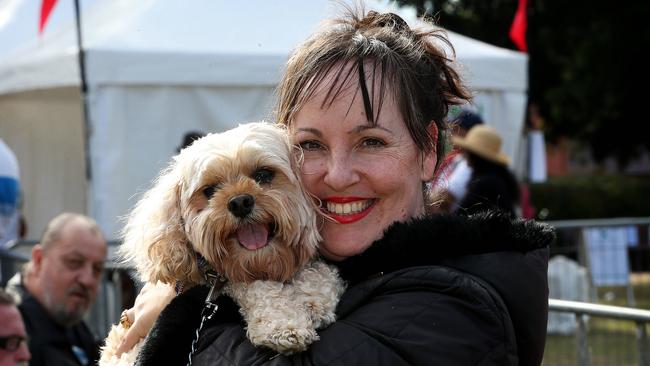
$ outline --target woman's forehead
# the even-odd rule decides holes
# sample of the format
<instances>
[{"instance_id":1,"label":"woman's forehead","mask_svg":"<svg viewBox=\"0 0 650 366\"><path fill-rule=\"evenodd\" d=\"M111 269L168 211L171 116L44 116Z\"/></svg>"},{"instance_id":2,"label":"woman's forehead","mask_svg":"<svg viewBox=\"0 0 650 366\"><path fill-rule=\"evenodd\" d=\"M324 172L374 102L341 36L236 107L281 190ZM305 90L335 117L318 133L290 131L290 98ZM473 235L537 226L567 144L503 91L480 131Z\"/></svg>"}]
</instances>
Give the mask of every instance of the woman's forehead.
<instances>
[{"instance_id":1,"label":"woman's forehead","mask_svg":"<svg viewBox=\"0 0 650 366\"><path fill-rule=\"evenodd\" d=\"M358 60L342 60L329 65L324 65L315 71L307 85L307 90L311 89L317 92L344 93L351 89L355 89L359 88L362 80L359 76L362 71L365 75L364 79L369 89L374 89L375 92L380 91L381 85L392 84L393 79L387 69L382 65L381 61L373 59L366 59L361 62Z\"/></svg>"},{"instance_id":2,"label":"woman's forehead","mask_svg":"<svg viewBox=\"0 0 650 366\"><path fill-rule=\"evenodd\" d=\"M341 61L328 67L323 68L313 76L303 92L303 102L300 107L307 103L314 102L320 103L321 109L326 109L336 102L344 101L350 109L356 103L362 103L367 116L372 117L367 120L375 125L381 110L387 102L393 105L396 100L396 85L381 66L372 60L366 60L362 63L351 61ZM366 76L363 79L359 77L362 73Z\"/></svg>"}]
</instances>

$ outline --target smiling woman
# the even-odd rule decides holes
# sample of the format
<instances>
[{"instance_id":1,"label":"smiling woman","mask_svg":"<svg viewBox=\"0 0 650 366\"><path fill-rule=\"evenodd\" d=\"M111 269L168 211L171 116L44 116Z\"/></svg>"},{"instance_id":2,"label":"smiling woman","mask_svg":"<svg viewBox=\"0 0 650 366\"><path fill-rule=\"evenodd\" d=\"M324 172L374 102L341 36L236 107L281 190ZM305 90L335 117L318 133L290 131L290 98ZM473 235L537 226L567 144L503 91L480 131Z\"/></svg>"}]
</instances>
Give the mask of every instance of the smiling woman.
<instances>
[{"instance_id":1,"label":"smiling woman","mask_svg":"<svg viewBox=\"0 0 650 366\"><path fill-rule=\"evenodd\" d=\"M293 141L302 155L299 173L306 190L320 203L322 240L318 252L336 266L348 285L336 308L337 321L318 331L319 340L304 351L293 355L275 355L267 349L255 346L245 339L247 327L236 306L221 297L219 311L203 330L191 360L193 364L408 365L540 365L546 334L548 246L555 237L550 227L490 213L471 217L427 216L428 194L426 184L433 176L443 153L444 120L451 105L465 102L470 97L454 67L453 59L443 51L449 45L443 32L432 27L413 29L396 14L348 9L345 15L332 21L293 51L278 90L277 122L286 125ZM197 287L175 298L162 314L141 354L140 364L183 363L178 350L163 346L171 341L191 342L194 332L179 332L179 319L199 311L207 290ZM318 300L308 306L319 307Z\"/></svg>"},{"instance_id":2,"label":"smiling woman","mask_svg":"<svg viewBox=\"0 0 650 366\"><path fill-rule=\"evenodd\" d=\"M321 232L324 239L320 252L329 259L340 260L362 252L374 241L380 238L385 230L391 223L422 215L425 207L422 182L431 179L436 163L435 149L421 153L409 132L394 95L388 94L385 99L378 88L370 88L371 100L384 100L380 110L375 102L375 115L368 115L362 88L358 77L351 77L341 81L341 75L350 75L358 69L353 62L338 64L334 71L325 75L311 97L303 105L290 123L294 143L303 149L302 179L307 189L320 200L323 212L334 220L325 220ZM385 76L371 74L361 81L367 85L381 85ZM433 136L437 135L436 124L432 122L428 128ZM367 62L369 70L374 70L371 62ZM332 98L332 90L341 90Z\"/></svg>"}]
</instances>

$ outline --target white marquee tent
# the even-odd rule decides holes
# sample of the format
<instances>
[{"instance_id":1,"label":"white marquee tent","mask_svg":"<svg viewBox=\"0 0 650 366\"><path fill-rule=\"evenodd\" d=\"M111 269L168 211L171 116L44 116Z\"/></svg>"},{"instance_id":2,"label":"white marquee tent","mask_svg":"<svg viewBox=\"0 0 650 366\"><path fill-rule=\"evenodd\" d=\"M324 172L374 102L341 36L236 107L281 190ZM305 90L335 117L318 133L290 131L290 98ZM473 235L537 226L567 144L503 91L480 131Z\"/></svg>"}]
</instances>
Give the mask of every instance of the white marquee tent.
<instances>
[{"instance_id":1,"label":"white marquee tent","mask_svg":"<svg viewBox=\"0 0 650 366\"><path fill-rule=\"evenodd\" d=\"M19 157L25 196L24 210L29 226L29 238L37 238L50 217L63 210L85 212L93 216L111 239L116 239L121 225L120 220L174 153L184 133L190 130L219 131L246 121L257 120L270 116L274 90L289 52L312 32L323 18L337 11L336 3L326 0L250 0L243 2L220 0L96 0L83 13L83 38L87 69L90 136L88 142L91 179L85 177L84 129L75 31L73 19L56 31L22 45L21 49L0 59L0 135ZM505 151L516 160L525 108L527 83L527 55L495 47L451 32L449 36L456 50L462 73L476 93L476 104L486 120L500 130L505 140ZM365 1L368 9L386 9L388 5ZM398 10L414 23L413 11ZM59 0L57 7L70 6L66 0ZM36 18L26 20L38 24ZM11 31L1 27L0 32Z\"/></svg>"}]
</instances>

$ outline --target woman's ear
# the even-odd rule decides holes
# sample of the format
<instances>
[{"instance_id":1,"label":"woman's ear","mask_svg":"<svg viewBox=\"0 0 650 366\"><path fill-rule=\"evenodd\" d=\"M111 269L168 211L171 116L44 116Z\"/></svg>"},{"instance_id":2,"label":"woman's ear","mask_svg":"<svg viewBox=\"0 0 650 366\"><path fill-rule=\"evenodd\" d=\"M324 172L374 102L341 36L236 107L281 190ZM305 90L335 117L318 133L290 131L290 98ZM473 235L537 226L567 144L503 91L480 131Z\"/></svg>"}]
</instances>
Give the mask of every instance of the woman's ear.
<instances>
[{"instance_id":1,"label":"woman's ear","mask_svg":"<svg viewBox=\"0 0 650 366\"><path fill-rule=\"evenodd\" d=\"M431 122L427 128L430 135L433 140L433 149L428 152L423 152L422 161L421 181L427 182L433 179L434 174L437 164L438 158L437 154L438 150L438 142L439 138L437 125L435 121L431 121Z\"/></svg>"}]
</instances>

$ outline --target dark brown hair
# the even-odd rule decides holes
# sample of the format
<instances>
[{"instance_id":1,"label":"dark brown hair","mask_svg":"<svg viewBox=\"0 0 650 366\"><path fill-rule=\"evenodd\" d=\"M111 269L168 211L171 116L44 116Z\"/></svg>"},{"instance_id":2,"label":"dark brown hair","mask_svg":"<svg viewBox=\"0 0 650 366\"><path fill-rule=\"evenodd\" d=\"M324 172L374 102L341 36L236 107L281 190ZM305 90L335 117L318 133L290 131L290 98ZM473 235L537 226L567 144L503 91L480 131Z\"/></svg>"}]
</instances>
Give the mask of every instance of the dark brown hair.
<instances>
[{"instance_id":1,"label":"dark brown hair","mask_svg":"<svg viewBox=\"0 0 650 366\"><path fill-rule=\"evenodd\" d=\"M313 35L294 51L288 62L286 71L278 88L277 121L289 126L296 114L314 94L319 85L328 74L333 73L334 79L325 99L326 105L331 105L353 78L357 78L369 122L376 123L386 93L392 93L404 119L410 134L420 151L427 153L435 151L440 163L444 154L444 120L451 105L461 104L470 99L470 94L464 87L458 74L452 66L453 60L445 55L445 45L453 52L453 48L442 30L431 27L420 29L411 28L401 17L392 13L366 12L346 7L344 16L329 21L323 30ZM428 128L432 122L437 124L438 136L430 136ZM369 90L364 73L372 82ZM380 83L376 87L375 79Z\"/></svg>"}]
</instances>

